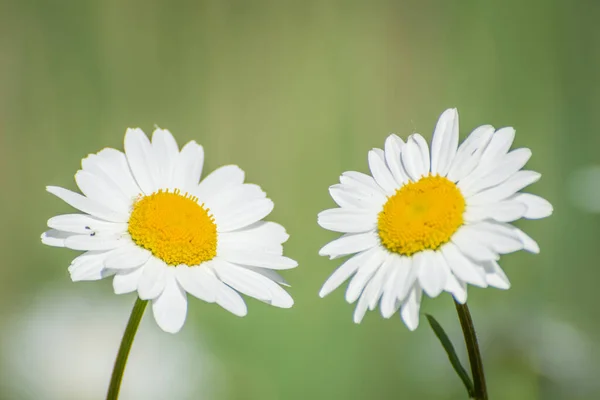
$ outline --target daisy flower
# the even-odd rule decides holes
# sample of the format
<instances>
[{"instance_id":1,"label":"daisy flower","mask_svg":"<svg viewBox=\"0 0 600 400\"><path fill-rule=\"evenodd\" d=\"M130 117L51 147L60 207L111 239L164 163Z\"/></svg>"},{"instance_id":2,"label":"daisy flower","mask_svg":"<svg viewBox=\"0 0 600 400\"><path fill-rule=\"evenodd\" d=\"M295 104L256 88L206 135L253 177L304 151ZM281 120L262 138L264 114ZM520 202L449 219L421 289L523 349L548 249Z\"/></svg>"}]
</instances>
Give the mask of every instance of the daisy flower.
<instances>
[{"instance_id":1,"label":"daisy flower","mask_svg":"<svg viewBox=\"0 0 600 400\"><path fill-rule=\"evenodd\" d=\"M522 231L508 223L522 218L535 219L550 216L553 207L539 196L518 192L541 178L539 173L522 169L531 156L531 150L524 148L509 151L516 132L510 127L496 130L490 125L479 126L459 147L458 112L450 108L440 116L433 134L431 149L420 134L410 135L406 143L393 133L386 139L384 150L372 149L367 157L372 176L352 171L343 173L339 183L330 187L330 194L339 207L321 212L317 217L320 227L345 234L324 246L318 253L331 259L353 255L332 274L321 289L320 296L324 297L353 275L346 292L346 300L351 303L358 300L353 319L359 324L368 309L373 310L379 302L382 316L389 319L399 308L401 317L410 330L416 329L419 322L419 310L423 290L429 297L437 297L443 290L451 293L458 303L466 303L468 284L508 289L511 284L497 262L500 255L522 250L538 254L539 248L536 242Z\"/></svg>"},{"instance_id":2,"label":"daisy flower","mask_svg":"<svg viewBox=\"0 0 600 400\"><path fill-rule=\"evenodd\" d=\"M127 129L124 140L125 154L109 147L82 160L82 169L76 173L75 180L83 195L60 187L48 186L48 191L80 211L76 214L59 215L48 220L49 230L42 235L42 242L50 246L63 247L86 252L74 259L68 270L73 281L97 280L112 275L115 294L137 292L141 300L152 300L152 309L157 324L166 332L177 333L185 322L187 311L187 293L207 302L216 303L239 317L247 314L247 308L239 292L278 307L290 308L294 301L280 285L287 284L275 270L294 268L298 263L282 255L282 243L289 239L285 229L277 223L262 221L273 209L273 203L257 185L244 183L244 172L234 164L220 167L200 181L204 158L203 147L191 140L180 150L169 130L155 129L151 142L141 129Z\"/></svg>"}]
</instances>

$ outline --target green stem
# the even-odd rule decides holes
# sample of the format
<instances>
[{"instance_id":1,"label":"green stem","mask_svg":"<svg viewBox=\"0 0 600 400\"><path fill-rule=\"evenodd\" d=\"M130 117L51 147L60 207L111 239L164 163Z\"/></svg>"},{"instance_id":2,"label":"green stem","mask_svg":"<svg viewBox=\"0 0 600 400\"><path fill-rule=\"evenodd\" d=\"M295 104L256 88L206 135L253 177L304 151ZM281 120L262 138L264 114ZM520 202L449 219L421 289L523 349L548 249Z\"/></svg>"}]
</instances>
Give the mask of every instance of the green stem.
<instances>
[{"instance_id":1,"label":"green stem","mask_svg":"<svg viewBox=\"0 0 600 400\"><path fill-rule=\"evenodd\" d=\"M138 297L134 305L126 328L123 336L114 366L112 374L109 388L106 399L109 400L117 400L121 384L124 371L132 344L134 339L140 322L147 304L147 301L142 300Z\"/></svg>"},{"instance_id":2,"label":"green stem","mask_svg":"<svg viewBox=\"0 0 600 400\"><path fill-rule=\"evenodd\" d=\"M450 362L455 371L464 384L470 398L473 398L474 394L474 389L472 381L467 372L462 365L449 338L442 327L433 316L429 314L425 314L432 329L446 352Z\"/></svg>"},{"instance_id":3,"label":"green stem","mask_svg":"<svg viewBox=\"0 0 600 400\"><path fill-rule=\"evenodd\" d=\"M474 394L473 399L478 400L488 400L488 398L482 360L473 323L467 304L461 304L455 301L456 308L461 325L470 362L474 385Z\"/></svg>"}]
</instances>

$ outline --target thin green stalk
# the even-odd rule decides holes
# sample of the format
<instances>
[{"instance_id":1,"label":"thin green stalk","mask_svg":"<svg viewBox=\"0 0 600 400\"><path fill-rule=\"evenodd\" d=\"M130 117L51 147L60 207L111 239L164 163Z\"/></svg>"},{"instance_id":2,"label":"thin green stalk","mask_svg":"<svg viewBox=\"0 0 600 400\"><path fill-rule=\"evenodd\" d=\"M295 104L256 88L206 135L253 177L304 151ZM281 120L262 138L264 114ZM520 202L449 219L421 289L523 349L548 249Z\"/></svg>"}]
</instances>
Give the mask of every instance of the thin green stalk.
<instances>
[{"instance_id":1,"label":"thin green stalk","mask_svg":"<svg viewBox=\"0 0 600 400\"><path fill-rule=\"evenodd\" d=\"M123 336L114 366L106 399L109 400L117 400L121 384L124 371L130 351L132 345L140 322L146 307L147 301L142 300L138 297L134 305L126 328Z\"/></svg>"},{"instance_id":2,"label":"thin green stalk","mask_svg":"<svg viewBox=\"0 0 600 400\"><path fill-rule=\"evenodd\" d=\"M429 314L425 314L432 329L446 352L450 362L453 368L463 383L467 391L470 398L473 398L474 394L474 389L473 384L467 372L462 365L449 338L442 327L433 316Z\"/></svg>"},{"instance_id":3,"label":"thin green stalk","mask_svg":"<svg viewBox=\"0 0 600 400\"><path fill-rule=\"evenodd\" d=\"M482 360L472 319L467 304L461 304L455 301L456 308L463 332L470 363L474 386L474 392L473 399L478 400L488 400L487 392Z\"/></svg>"}]
</instances>

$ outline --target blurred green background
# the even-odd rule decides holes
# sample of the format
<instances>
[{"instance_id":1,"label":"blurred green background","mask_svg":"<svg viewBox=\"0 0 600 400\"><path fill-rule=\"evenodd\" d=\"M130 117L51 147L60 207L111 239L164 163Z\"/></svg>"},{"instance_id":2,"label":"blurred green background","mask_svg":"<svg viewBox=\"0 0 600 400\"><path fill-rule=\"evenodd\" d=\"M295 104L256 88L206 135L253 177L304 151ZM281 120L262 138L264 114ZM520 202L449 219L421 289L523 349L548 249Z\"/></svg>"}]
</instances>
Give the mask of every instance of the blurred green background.
<instances>
[{"instance_id":1,"label":"blurred green background","mask_svg":"<svg viewBox=\"0 0 600 400\"><path fill-rule=\"evenodd\" d=\"M135 296L114 296L110 281L71 283L66 268L77 252L43 246L39 239L48 218L71 209L43 189L50 184L76 189L73 177L83 157L104 147L121 148L126 127L140 127L150 134L155 124L172 131L181 144L193 139L205 146L207 171L232 162L244 168L248 182L259 183L277 205L269 219L282 223L291 235L285 251L301 265L286 273L296 305L287 311L248 299L249 315L240 319L217 307L191 298L186 326L178 336L161 332L146 314L125 375L124 399L460 399L466 397L422 313L433 313L450 333L464 361L462 337L450 295L423 301L420 328L411 334L397 317L385 321L377 311L369 313L360 326L351 322L354 307L345 303L342 289L321 300L317 294L323 282L340 262L318 257L318 249L337 235L318 228L315 214L334 205L326 190L346 169L367 172L367 150L381 146L390 131L405 137L416 130L429 138L438 115L446 108L459 107L462 138L479 124L516 127L515 147L531 147L534 155L527 167L541 172L544 178L529 190L552 201L556 212L550 219L518 223L541 244L541 255L519 254L503 257L502 264L514 287L507 291L469 287L469 304L479 331L491 399L600 399L600 310L598 306L600 210L599 133L596 113L600 105L600 3L591 1L220 1L186 2L135 0L74 1L2 0L0 4L0 211L4 228L0 232L1 267L0 272L0 399L98 399L104 397L113 358Z\"/></svg>"}]
</instances>

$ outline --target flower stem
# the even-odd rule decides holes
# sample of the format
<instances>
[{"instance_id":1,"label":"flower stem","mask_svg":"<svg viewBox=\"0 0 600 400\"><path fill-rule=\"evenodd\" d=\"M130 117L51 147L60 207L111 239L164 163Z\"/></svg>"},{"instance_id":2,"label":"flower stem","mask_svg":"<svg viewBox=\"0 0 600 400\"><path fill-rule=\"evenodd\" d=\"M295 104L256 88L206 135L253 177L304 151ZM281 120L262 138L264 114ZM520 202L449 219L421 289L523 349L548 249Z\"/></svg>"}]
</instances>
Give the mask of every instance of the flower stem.
<instances>
[{"instance_id":1,"label":"flower stem","mask_svg":"<svg viewBox=\"0 0 600 400\"><path fill-rule=\"evenodd\" d=\"M132 344L134 339L140 322L146 307L147 301L142 300L138 297L134 305L126 328L119 349L115 362L112 374L109 388L106 399L109 400L117 400L121 384L124 371Z\"/></svg>"},{"instance_id":2,"label":"flower stem","mask_svg":"<svg viewBox=\"0 0 600 400\"><path fill-rule=\"evenodd\" d=\"M483 364L479 348L473 323L467 304L461 304L455 301L456 310L460 321L470 362L474 385L474 392L473 399L478 400L488 400L485 378L483 368Z\"/></svg>"}]
</instances>

